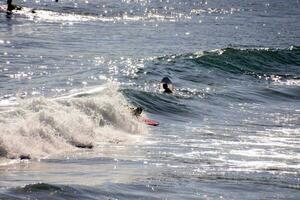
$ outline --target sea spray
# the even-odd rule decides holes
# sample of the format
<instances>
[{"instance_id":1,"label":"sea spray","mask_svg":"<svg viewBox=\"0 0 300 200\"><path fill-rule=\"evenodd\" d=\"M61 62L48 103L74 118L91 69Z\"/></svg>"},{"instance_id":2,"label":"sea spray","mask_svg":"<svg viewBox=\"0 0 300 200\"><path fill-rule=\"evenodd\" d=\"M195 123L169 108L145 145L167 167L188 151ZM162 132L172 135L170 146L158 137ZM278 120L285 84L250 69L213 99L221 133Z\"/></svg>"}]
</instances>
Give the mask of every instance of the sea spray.
<instances>
[{"instance_id":1,"label":"sea spray","mask_svg":"<svg viewBox=\"0 0 300 200\"><path fill-rule=\"evenodd\" d=\"M144 125L137 121L137 119L131 115L130 110L124 97L120 94L116 88L108 87L100 91L94 93L86 92L81 92L74 96L63 97L54 99L42 97L23 100L19 100L19 105L13 108L11 106L9 111L0 113L0 126L2 132L0 136L0 156L10 158L19 158L30 154L30 157L37 158L74 150L77 147L83 147L90 148L102 142L120 142L133 141L134 135L142 134L146 132Z\"/></svg>"}]
</instances>

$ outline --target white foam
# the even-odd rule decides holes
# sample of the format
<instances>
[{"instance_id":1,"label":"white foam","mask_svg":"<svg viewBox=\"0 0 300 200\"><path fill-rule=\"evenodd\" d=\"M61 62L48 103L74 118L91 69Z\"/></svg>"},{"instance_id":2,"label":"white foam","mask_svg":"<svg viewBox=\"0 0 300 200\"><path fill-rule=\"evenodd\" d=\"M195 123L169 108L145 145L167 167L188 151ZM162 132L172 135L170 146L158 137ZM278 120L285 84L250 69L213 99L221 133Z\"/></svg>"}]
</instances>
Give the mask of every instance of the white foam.
<instances>
[{"instance_id":1,"label":"white foam","mask_svg":"<svg viewBox=\"0 0 300 200\"><path fill-rule=\"evenodd\" d=\"M183 15L185 19L190 18L189 17L182 14L178 14L174 16L168 16L157 14L151 13L151 12L141 16L133 16L125 14L122 16L117 16L119 17L114 16L110 17L86 15L70 13L61 13L53 11L45 10L34 10L34 13L32 9L27 7L23 7L22 10L16 10L12 12L15 14L20 15L25 17L31 20L37 21L58 22L64 22L67 24L71 25L75 22L98 21L104 22L127 21L168 21L173 22L183 17ZM6 6L0 6L0 10L6 11Z\"/></svg>"},{"instance_id":2,"label":"white foam","mask_svg":"<svg viewBox=\"0 0 300 200\"><path fill-rule=\"evenodd\" d=\"M0 107L14 106L19 104L14 100L16 99L2 99L4 100L0 100Z\"/></svg>"},{"instance_id":3,"label":"white foam","mask_svg":"<svg viewBox=\"0 0 300 200\"><path fill-rule=\"evenodd\" d=\"M285 80L275 79L276 78L272 79L274 85L278 85L293 86L300 86L300 80L292 79Z\"/></svg>"},{"instance_id":4,"label":"white foam","mask_svg":"<svg viewBox=\"0 0 300 200\"><path fill-rule=\"evenodd\" d=\"M21 155L29 155L33 158L38 158L46 156L75 150L77 145L86 145L91 144L95 146L99 142L111 142L115 143L134 142L135 135L143 134L147 132L145 126L132 116L127 106L123 106L127 104L124 97L117 91L117 86L110 86L99 88L95 88L90 91L53 99L40 97L26 100L19 100L19 105L8 111L0 113L0 127L1 131L0 140L0 157L17 158Z\"/></svg>"}]
</instances>

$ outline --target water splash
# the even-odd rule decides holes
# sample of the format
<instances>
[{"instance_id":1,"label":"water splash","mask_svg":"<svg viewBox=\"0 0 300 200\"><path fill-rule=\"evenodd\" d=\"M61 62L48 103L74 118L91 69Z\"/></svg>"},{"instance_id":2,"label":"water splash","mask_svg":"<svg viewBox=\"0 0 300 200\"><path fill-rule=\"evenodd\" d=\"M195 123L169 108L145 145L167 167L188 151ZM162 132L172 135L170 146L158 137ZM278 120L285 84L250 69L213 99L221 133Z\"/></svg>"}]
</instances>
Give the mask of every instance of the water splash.
<instances>
[{"instance_id":1,"label":"water splash","mask_svg":"<svg viewBox=\"0 0 300 200\"><path fill-rule=\"evenodd\" d=\"M96 146L98 142L111 142L115 143L124 142L134 142L135 135L143 134L147 132L146 128L135 118L131 114L128 107L128 104L123 96L117 91L117 87L113 86L106 86L96 90L94 89L89 92L81 92L71 95L53 99L41 97L24 100L18 100L19 105L9 109L0 113L0 125L2 132L0 139L0 156L10 158L18 158L24 155L28 155L32 158L38 158L69 151L73 151L78 147L86 147L90 148Z\"/></svg>"}]
</instances>

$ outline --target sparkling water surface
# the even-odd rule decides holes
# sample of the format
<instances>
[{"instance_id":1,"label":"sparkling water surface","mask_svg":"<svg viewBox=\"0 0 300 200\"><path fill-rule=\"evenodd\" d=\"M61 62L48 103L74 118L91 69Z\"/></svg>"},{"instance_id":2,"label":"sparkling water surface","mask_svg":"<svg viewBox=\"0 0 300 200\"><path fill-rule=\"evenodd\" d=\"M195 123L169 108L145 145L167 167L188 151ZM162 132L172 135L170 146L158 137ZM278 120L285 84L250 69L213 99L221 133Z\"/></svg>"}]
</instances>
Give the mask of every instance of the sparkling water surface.
<instances>
[{"instance_id":1,"label":"sparkling water surface","mask_svg":"<svg viewBox=\"0 0 300 200\"><path fill-rule=\"evenodd\" d=\"M5 11L7 1L0 1L0 185L0 199L300 199L300 169L300 47L300 5L298 0L279 1L256 0L251 2L236 0L215 1L177 0L117 0L107 1L93 0L27 1L13 1L24 9L9 15ZM161 123L156 127L146 126L131 115L129 107L143 106L145 116ZM161 93L158 88L159 82L164 76L169 76L175 84L175 91L172 95ZM31 160L19 160L20 155L30 156ZM92 145L92 149L77 147Z\"/></svg>"}]
</instances>

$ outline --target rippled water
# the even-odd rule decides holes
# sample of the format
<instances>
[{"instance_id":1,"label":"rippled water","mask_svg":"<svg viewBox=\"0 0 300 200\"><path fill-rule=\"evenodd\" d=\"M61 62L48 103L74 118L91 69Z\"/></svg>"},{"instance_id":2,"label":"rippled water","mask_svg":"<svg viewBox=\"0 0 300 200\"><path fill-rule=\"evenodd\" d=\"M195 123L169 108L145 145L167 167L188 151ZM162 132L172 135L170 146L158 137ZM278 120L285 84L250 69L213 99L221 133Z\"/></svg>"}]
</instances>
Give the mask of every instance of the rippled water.
<instances>
[{"instance_id":1,"label":"rippled water","mask_svg":"<svg viewBox=\"0 0 300 200\"><path fill-rule=\"evenodd\" d=\"M217 1L171 0L166 1L152 0L117 0L109 1L89 0L33 1L14 1L24 8L8 16L4 0L0 6L0 199L299 199L300 151L299 147L300 119L300 43L299 2L294 0L273 2L258 0L251 2L235 0ZM156 127L146 126L130 114L130 107L143 106L145 116L161 123ZM159 91L159 82L164 75L170 77L175 86L175 94L164 94Z\"/></svg>"}]
</instances>

